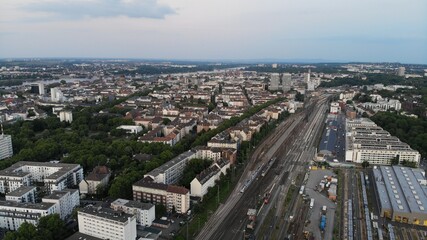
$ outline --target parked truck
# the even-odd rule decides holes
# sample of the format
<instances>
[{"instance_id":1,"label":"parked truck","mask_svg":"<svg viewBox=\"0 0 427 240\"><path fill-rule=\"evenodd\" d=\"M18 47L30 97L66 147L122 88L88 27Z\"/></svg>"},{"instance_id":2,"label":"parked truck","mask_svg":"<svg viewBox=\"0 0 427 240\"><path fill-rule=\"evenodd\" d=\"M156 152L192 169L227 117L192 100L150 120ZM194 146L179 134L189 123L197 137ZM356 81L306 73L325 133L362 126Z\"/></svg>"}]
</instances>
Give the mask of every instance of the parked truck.
<instances>
[{"instance_id":1,"label":"parked truck","mask_svg":"<svg viewBox=\"0 0 427 240\"><path fill-rule=\"evenodd\" d=\"M321 217L319 226L321 231L323 232L325 230L326 224L326 217L327 216L323 215Z\"/></svg>"}]
</instances>

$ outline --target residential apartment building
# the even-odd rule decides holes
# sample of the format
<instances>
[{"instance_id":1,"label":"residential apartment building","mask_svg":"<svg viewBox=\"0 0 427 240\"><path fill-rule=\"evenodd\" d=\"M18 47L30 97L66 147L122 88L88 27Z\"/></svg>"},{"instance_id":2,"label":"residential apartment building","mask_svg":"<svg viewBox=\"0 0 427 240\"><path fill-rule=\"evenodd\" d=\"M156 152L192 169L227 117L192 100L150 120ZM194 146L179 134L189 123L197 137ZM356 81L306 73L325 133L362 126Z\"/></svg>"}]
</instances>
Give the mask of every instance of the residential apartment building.
<instances>
[{"instance_id":1,"label":"residential apartment building","mask_svg":"<svg viewBox=\"0 0 427 240\"><path fill-rule=\"evenodd\" d=\"M52 203L57 204L58 207L60 218L64 220L69 216L71 215L73 210L78 206L80 205L80 200L79 191L76 189L63 189L65 190L57 191L53 191L53 193L49 195L42 198L42 202L48 203Z\"/></svg>"},{"instance_id":2,"label":"residential apartment building","mask_svg":"<svg viewBox=\"0 0 427 240\"><path fill-rule=\"evenodd\" d=\"M97 166L91 171L93 172L89 173L87 177L79 183L79 189L81 194L97 194L97 190L100 188L107 186L110 178L111 174L110 170L105 166Z\"/></svg>"},{"instance_id":3,"label":"residential apartment building","mask_svg":"<svg viewBox=\"0 0 427 240\"><path fill-rule=\"evenodd\" d=\"M1 134L0 137L0 160L11 157L13 156L13 152L12 141L11 135L7 135Z\"/></svg>"},{"instance_id":4,"label":"residential apartment building","mask_svg":"<svg viewBox=\"0 0 427 240\"><path fill-rule=\"evenodd\" d=\"M65 122L63 121L70 123L73 121L73 116L71 111L61 111L59 114L60 120L61 122Z\"/></svg>"},{"instance_id":5,"label":"residential apartment building","mask_svg":"<svg viewBox=\"0 0 427 240\"><path fill-rule=\"evenodd\" d=\"M236 141L231 139L216 139L212 138L207 144L208 147L225 148L229 148L238 149L239 145L240 144Z\"/></svg>"},{"instance_id":6,"label":"residential apartment building","mask_svg":"<svg viewBox=\"0 0 427 240\"><path fill-rule=\"evenodd\" d=\"M153 204L149 203L145 203L138 201L134 201L118 198L120 199L117 199L111 203L111 208L117 211L122 211L128 214L131 214L135 216L137 224L144 226L151 226L153 221L155 220L155 207Z\"/></svg>"},{"instance_id":7,"label":"residential apartment building","mask_svg":"<svg viewBox=\"0 0 427 240\"><path fill-rule=\"evenodd\" d=\"M362 118L364 119L346 120L346 127L347 134L346 141L346 151L345 159L348 161L359 163L366 161L372 164L377 165L375 164L384 165L391 164L392 159L397 158L400 164L404 161L409 162L413 162L417 165L419 165L421 157L419 152L410 148L408 144L401 142L398 138L393 136L388 132L377 126L371 120Z\"/></svg>"},{"instance_id":8,"label":"residential apartment building","mask_svg":"<svg viewBox=\"0 0 427 240\"><path fill-rule=\"evenodd\" d=\"M218 161L214 162L212 166L206 169L199 174L194 178L190 184L191 188L191 196L193 196L203 198L203 196L207 193L209 188L215 186L217 180L219 180L221 175L222 174L227 175L227 169L231 168L230 167L230 161L229 161L225 159L219 159Z\"/></svg>"},{"instance_id":9,"label":"residential apartment building","mask_svg":"<svg viewBox=\"0 0 427 240\"><path fill-rule=\"evenodd\" d=\"M133 197L134 201L140 201L149 202L155 204L161 204L165 206L171 212L174 208L176 212L184 214L189 210L190 204L190 194L189 190L184 187L177 186L154 182L143 179L133 184L132 188L133 190Z\"/></svg>"},{"instance_id":10,"label":"residential apartment building","mask_svg":"<svg viewBox=\"0 0 427 240\"><path fill-rule=\"evenodd\" d=\"M206 169L199 174L192 180L190 184L191 188L191 196L193 196L203 198L203 196L207 193L209 188L215 186L215 181L220 178L219 177L221 173L220 169L215 165L212 166Z\"/></svg>"},{"instance_id":11,"label":"residential apartment building","mask_svg":"<svg viewBox=\"0 0 427 240\"><path fill-rule=\"evenodd\" d=\"M36 199L36 187L34 186L21 186L15 190L6 194L6 201L12 201L22 203L28 202L29 203L35 203Z\"/></svg>"},{"instance_id":12,"label":"residential apartment building","mask_svg":"<svg viewBox=\"0 0 427 240\"><path fill-rule=\"evenodd\" d=\"M272 91L279 90L280 75L277 73L272 73L270 79L269 91L270 90L274 90Z\"/></svg>"},{"instance_id":13,"label":"residential apartment building","mask_svg":"<svg viewBox=\"0 0 427 240\"><path fill-rule=\"evenodd\" d=\"M291 73L283 73L282 78L282 89L284 93L285 93L291 90L293 84L292 83L292 77Z\"/></svg>"},{"instance_id":14,"label":"residential apartment building","mask_svg":"<svg viewBox=\"0 0 427 240\"><path fill-rule=\"evenodd\" d=\"M150 177L154 182L166 184L172 184L177 183L182 176L185 168L188 162L192 159L196 157L196 152L190 150L181 154L169 161L165 163L159 167L144 175L144 177Z\"/></svg>"},{"instance_id":15,"label":"residential apartment building","mask_svg":"<svg viewBox=\"0 0 427 240\"><path fill-rule=\"evenodd\" d=\"M59 190L78 185L83 178L83 168L78 164L68 164L52 162L32 162L22 161L12 165L10 167L0 171L0 193L8 193L22 186L30 186L32 182L44 182L46 190L48 194L55 190Z\"/></svg>"},{"instance_id":16,"label":"residential apartment building","mask_svg":"<svg viewBox=\"0 0 427 240\"><path fill-rule=\"evenodd\" d=\"M40 218L47 215L57 213L57 205L53 203L36 203L38 204L30 203L23 203L11 201L0 201L0 228L11 230L16 230L20 227L22 223L27 222L36 225L38 224Z\"/></svg>"},{"instance_id":17,"label":"residential apartment building","mask_svg":"<svg viewBox=\"0 0 427 240\"><path fill-rule=\"evenodd\" d=\"M85 207L78 211L78 220L79 232L91 236L103 239L118 240L133 240L137 238L136 229L136 217L132 215L106 208Z\"/></svg>"}]
</instances>

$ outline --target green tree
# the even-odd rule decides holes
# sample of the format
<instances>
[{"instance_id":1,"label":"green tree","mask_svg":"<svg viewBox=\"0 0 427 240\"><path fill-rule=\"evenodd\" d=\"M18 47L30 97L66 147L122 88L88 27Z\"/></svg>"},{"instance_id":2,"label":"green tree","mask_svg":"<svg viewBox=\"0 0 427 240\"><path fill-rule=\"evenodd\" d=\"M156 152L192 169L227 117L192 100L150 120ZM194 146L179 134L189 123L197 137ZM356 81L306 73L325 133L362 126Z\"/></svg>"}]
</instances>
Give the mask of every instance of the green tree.
<instances>
[{"instance_id":1,"label":"green tree","mask_svg":"<svg viewBox=\"0 0 427 240\"><path fill-rule=\"evenodd\" d=\"M369 167L369 165L370 165L368 161L363 161L362 163L362 167L365 168Z\"/></svg>"},{"instance_id":2,"label":"green tree","mask_svg":"<svg viewBox=\"0 0 427 240\"><path fill-rule=\"evenodd\" d=\"M44 236L46 240L47 239L59 240L64 239L69 235L69 231L66 229L64 221L59 218L61 217L57 214L52 214L44 217L40 218L39 223L37 227L40 236Z\"/></svg>"},{"instance_id":3,"label":"green tree","mask_svg":"<svg viewBox=\"0 0 427 240\"><path fill-rule=\"evenodd\" d=\"M396 157L392 158L390 162L392 166L393 165L398 165L399 163L399 159L397 155Z\"/></svg>"},{"instance_id":4,"label":"green tree","mask_svg":"<svg viewBox=\"0 0 427 240\"><path fill-rule=\"evenodd\" d=\"M21 224L17 231L13 232L7 232L4 238L4 240L19 240L38 239L42 240L38 234L37 229L34 225L30 223L25 222Z\"/></svg>"}]
</instances>

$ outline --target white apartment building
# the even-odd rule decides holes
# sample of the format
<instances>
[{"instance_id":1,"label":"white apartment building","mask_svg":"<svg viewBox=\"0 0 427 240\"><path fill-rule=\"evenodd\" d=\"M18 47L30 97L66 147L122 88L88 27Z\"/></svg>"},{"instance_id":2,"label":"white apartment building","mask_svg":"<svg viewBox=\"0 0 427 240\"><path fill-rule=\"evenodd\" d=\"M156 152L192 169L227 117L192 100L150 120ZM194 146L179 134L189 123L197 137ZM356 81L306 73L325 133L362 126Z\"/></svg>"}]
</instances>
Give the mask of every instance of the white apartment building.
<instances>
[{"instance_id":1,"label":"white apartment building","mask_svg":"<svg viewBox=\"0 0 427 240\"><path fill-rule=\"evenodd\" d=\"M130 125L120 125L122 126L118 126L117 129L122 129L126 131L127 133L136 134L137 134L143 130L144 129L140 126Z\"/></svg>"},{"instance_id":2,"label":"white apartment building","mask_svg":"<svg viewBox=\"0 0 427 240\"><path fill-rule=\"evenodd\" d=\"M78 220L79 232L91 236L103 239L118 240L133 240L137 238L136 229L136 217L132 215L112 210L113 209L105 208L86 207L78 211Z\"/></svg>"},{"instance_id":3,"label":"white apartment building","mask_svg":"<svg viewBox=\"0 0 427 240\"><path fill-rule=\"evenodd\" d=\"M68 216L72 214L72 212L76 207L80 205L80 200L79 191L76 189L65 189L61 191L53 191L53 193L47 196L42 198L42 202L48 203L52 203L56 204L59 211L58 212L60 216L60 218L64 220Z\"/></svg>"},{"instance_id":4,"label":"white apartment building","mask_svg":"<svg viewBox=\"0 0 427 240\"><path fill-rule=\"evenodd\" d=\"M336 102L332 102L330 105L330 113L335 114L339 113L341 110L341 109L338 103Z\"/></svg>"},{"instance_id":5,"label":"white apartment building","mask_svg":"<svg viewBox=\"0 0 427 240\"><path fill-rule=\"evenodd\" d=\"M44 85L43 83L38 83L39 93L39 95L44 95L45 94L45 90Z\"/></svg>"},{"instance_id":6,"label":"white apartment building","mask_svg":"<svg viewBox=\"0 0 427 240\"><path fill-rule=\"evenodd\" d=\"M7 193L13 191L22 186L30 186L32 182L44 182L48 194L55 190L59 190L78 185L83 178L83 168L78 164L69 164L50 162L36 162L22 161L12 165L10 167L0 171L0 193Z\"/></svg>"},{"instance_id":7,"label":"white apartment building","mask_svg":"<svg viewBox=\"0 0 427 240\"><path fill-rule=\"evenodd\" d=\"M191 196L193 196L203 198L203 196L207 193L209 188L215 186L215 181L220 178L219 177L221 173L220 169L215 165L214 165L207 169L206 169L199 174L192 180L190 184L191 188Z\"/></svg>"},{"instance_id":8,"label":"white apartment building","mask_svg":"<svg viewBox=\"0 0 427 240\"><path fill-rule=\"evenodd\" d=\"M375 165L379 164L384 165L391 164L391 160L397 157L400 163L403 161L414 162L419 165L421 157L419 152L410 148L408 144L401 142L398 138L393 136L388 132L379 127L369 119L358 119L354 120L346 120L346 127L347 134L346 139L346 156L345 154L346 161L361 163L365 161Z\"/></svg>"},{"instance_id":9,"label":"white apartment building","mask_svg":"<svg viewBox=\"0 0 427 240\"><path fill-rule=\"evenodd\" d=\"M131 214L135 216L137 224L144 226L151 226L153 221L155 220L155 207L153 204L149 203L145 203L137 201L133 201L119 198L120 199L117 199L111 203L111 208L114 210L118 211L122 211L128 214Z\"/></svg>"},{"instance_id":10,"label":"white apartment building","mask_svg":"<svg viewBox=\"0 0 427 240\"><path fill-rule=\"evenodd\" d=\"M279 73L272 73L271 76L269 88L269 90L279 90L279 87L280 77Z\"/></svg>"},{"instance_id":11,"label":"white apartment building","mask_svg":"<svg viewBox=\"0 0 427 240\"><path fill-rule=\"evenodd\" d=\"M64 96L62 92L59 88L51 88L51 101L54 102L60 102L64 100Z\"/></svg>"},{"instance_id":12,"label":"white apartment building","mask_svg":"<svg viewBox=\"0 0 427 240\"><path fill-rule=\"evenodd\" d=\"M196 158L203 159L210 159L214 161L221 159L222 150L219 148L213 148L205 146L198 146L194 148L196 152Z\"/></svg>"},{"instance_id":13,"label":"white apartment building","mask_svg":"<svg viewBox=\"0 0 427 240\"><path fill-rule=\"evenodd\" d=\"M208 147L223 148L229 148L238 149L239 144L238 143L238 142L233 140L217 139L211 139L207 144Z\"/></svg>"},{"instance_id":14,"label":"white apartment building","mask_svg":"<svg viewBox=\"0 0 427 240\"><path fill-rule=\"evenodd\" d=\"M362 106L367 109L369 109L375 112L382 111L386 111L392 109L396 110L397 111L401 110L401 103L399 100L393 99L386 100L388 99L384 100L378 100L376 103L368 102L363 103Z\"/></svg>"},{"instance_id":15,"label":"white apartment building","mask_svg":"<svg viewBox=\"0 0 427 240\"><path fill-rule=\"evenodd\" d=\"M63 121L70 123L73 121L73 116L72 111L60 111L59 116L61 122L65 122Z\"/></svg>"},{"instance_id":16,"label":"white apartment building","mask_svg":"<svg viewBox=\"0 0 427 240\"><path fill-rule=\"evenodd\" d=\"M166 184L172 184L177 183L182 176L185 168L188 162L192 159L196 157L196 153L191 150L188 151L181 154L169 161L165 163L159 167L144 175L144 177L148 177L153 178L154 182Z\"/></svg>"},{"instance_id":17,"label":"white apartment building","mask_svg":"<svg viewBox=\"0 0 427 240\"><path fill-rule=\"evenodd\" d=\"M230 167L230 160L221 159L215 162L214 162L212 166L207 169L206 169L199 174L194 178L190 184L191 188L191 196L193 196L203 198L203 196L207 193L209 188L215 186L216 182L216 181L220 179L221 173L225 175L227 174L227 169L231 168Z\"/></svg>"},{"instance_id":18,"label":"white apartment building","mask_svg":"<svg viewBox=\"0 0 427 240\"><path fill-rule=\"evenodd\" d=\"M11 157L13 156L13 152L12 141L11 135L7 135L1 134L0 137L0 160Z\"/></svg>"},{"instance_id":19,"label":"white apartment building","mask_svg":"<svg viewBox=\"0 0 427 240\"><path fill-rule=\"evenodd\" d=\"M282 89L284 93L285 93L291 90L292 86L292 77L291 73L283 73L282 78Z\"/></svg>"},{"instance_id":20,"label":"white apartment building","mask_svg":"<svg viewBox=\"0 0 427 240\"><path fill-rule=\"evenodd\" d=\"M27 222L36 225L38 224L40 218L47 215L57 213L57 205L53 203L39 203L35 204L31 203L20 203L12 201L0 201L0 228L4 228L10 230L16 230L20 227L22 223Z\"/></svg>"},{"instance_id":21,"label":"white apartment building","mask_svg":"<svg viewBox=\"0 0 427 240\"><path fill-rule=\"evenodd\" d=\"M6 194L6 201L12 201L22 203L28 202L29 203L35 203L36 199L36 191L37 187L33 186L22 186L17 189L13 191Z\"/></svg>"}]
</instances>

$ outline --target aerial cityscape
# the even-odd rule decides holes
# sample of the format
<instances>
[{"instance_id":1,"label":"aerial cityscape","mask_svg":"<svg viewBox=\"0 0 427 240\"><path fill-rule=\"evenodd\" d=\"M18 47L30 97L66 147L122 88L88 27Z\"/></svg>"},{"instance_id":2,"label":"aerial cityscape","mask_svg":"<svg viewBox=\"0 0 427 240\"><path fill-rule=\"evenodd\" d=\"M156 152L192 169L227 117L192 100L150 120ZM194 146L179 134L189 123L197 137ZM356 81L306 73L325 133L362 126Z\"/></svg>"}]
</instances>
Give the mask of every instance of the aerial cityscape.
<instances>
[{"instance_id":1,"label":"aerial cityscape","mask_svg":"<svg viewBox=\"0 0 427 240\"><path fill-rule=\"evenodd\" d=\"M345 3L335 0L325 3L309 0L305 3L290 1L224 1L90 0L23 0L5 2L0 9L0 239L13 240L35 239L40 240L155 240L160 239L183 240L285 239L290 240L422 240L427 238L427 21L421 18L427 8L427 1L409 0L410 4L392 0L386 4L363 0ZM395 17L396 10L401 12L401 20Z\"/></svg>"}]
</instances>

